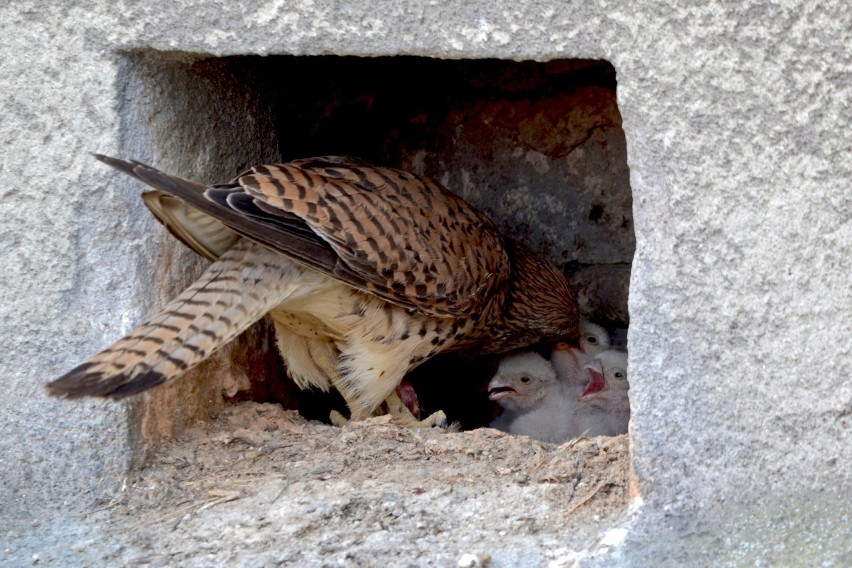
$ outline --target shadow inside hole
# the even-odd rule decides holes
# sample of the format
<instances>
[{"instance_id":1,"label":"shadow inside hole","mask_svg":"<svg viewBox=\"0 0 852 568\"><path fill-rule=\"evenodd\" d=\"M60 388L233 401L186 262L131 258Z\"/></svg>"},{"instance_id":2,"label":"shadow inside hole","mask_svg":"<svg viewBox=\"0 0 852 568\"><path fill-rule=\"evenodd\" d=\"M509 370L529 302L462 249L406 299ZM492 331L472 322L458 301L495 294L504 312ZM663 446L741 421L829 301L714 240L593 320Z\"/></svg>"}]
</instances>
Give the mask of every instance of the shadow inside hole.
<instances>
[{"instance_id":1,"label":"shadow inside hole","mask_svg":"<svg viewBox=\"0 0 852 568\"><path fill-rule=\"evenodd\" d=\"M229 157L225 178L238 172L229 162L251 166L250 155L269 155L273 143L281 160L328 154L357 155L379 164L405 168L439 181L486 213L506 235L524 242L549 256L573 280L586 317L614 329L613 337L623 337L629 320L626 308L630 266L634 249L632 205L624 137L616 101L616 73L608 61L560 60L546 62L486 60L443 60L413 57L233 57L188 61L178 58L157 62L158 55L142 54L135 57L143 79L156 87L168 73L166 93L201 115L190 118L177 104L154 137L169 152L173 142L187 155L210 144L203 130L186 124L188 143L175 134L175 126L186 122L234 120L239 132L249 132L247 140L263 139L263 148L241 155L223 139L215 151ZM440 355L414 371L410 377L426 414L439 409L467 429L487 424L494 414L494 406L487 398L486 386L497 364L493 358L484 361L472 353ZM326 420L330 409L346 410L339 395L299 391L286 376L269 329L261 329L263 352L240 363L252 384L234 398L278 402L311 418ZM274 124L274 134L266 133L268 123ZM145 111L140 116L167 116Z\"/></svg>"}]
</instances>

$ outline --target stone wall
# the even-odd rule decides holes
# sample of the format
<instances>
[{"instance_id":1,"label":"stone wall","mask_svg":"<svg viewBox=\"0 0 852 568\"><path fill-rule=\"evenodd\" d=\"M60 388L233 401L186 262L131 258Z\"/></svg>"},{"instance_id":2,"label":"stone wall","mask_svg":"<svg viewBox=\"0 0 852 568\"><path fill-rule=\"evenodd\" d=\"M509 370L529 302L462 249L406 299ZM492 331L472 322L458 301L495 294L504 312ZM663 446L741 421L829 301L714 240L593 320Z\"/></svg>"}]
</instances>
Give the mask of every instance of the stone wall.
<instances>
[{"instance_id":1,"label":"stone wall","mask_svg":"<svg viewBox=\"0 0 852 568\"><path fill-rule=\"evenodd\" d=\"M654 547L659 558L684 544L662 538L647 542L662 529L725 538L722 518L742 518L742 527L769 527L774 511L809 510L850 491L852 386L849 382L852 299L852 198L849 189L850 10L841 1L693 5L687 2L579 3L549 2L271 2L256 6L235 2L107 4L71 1L59 5L23 0L0 6L0 95L3 101L0 202L2 371L6 386L0 414L0 504L11 513L70 502L85 506L120 488L122 472L140 452L129 433L139 424L141 410L133 405L74 404L46 399L40 386L127 331L199 269L190 257L170 247L141 206L133 182L106 171L88 152L126 154L202 180L219 180L251 161L274 158L282 148L280 131L271 131L263 91L243 89L242 82L265 79L196 67L199 60L234 55L403 55L453 59L605 60L614 65L632 189L635 247L629 297L633 451L637 491L644 502L620 555L626 566ZM148 284L170 254L181 254L180 271ZM738 539L761 541L763 531L744 529ZM433 175L443 163L423 165Z\"/></svg>"}]
</instances>

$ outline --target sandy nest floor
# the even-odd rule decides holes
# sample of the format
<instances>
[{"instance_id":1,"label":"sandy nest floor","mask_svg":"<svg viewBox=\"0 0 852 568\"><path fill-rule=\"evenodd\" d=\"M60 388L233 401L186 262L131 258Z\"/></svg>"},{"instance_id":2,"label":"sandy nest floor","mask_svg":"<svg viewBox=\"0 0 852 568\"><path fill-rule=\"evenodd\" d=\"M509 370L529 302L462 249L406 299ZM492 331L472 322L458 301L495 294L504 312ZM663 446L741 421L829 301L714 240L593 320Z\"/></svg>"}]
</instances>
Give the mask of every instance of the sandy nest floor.
<instances>
[{"instance_id":1,"label":"sandy nest floor","mask_svg":"<svg viewBox=\"0 0 852 568\"><path fill-rule=\"evenodd\" d=\"M128 478L121 499L96 511L108 542L114 543L104 559L107 564L134 566L570 566L580 556L601 548L625 514L627 499L628 437L580 439L557 446L486 429L457 433L401 429L380 418L337 428L306 420L273 404L241 403L229 407L215 419L191 429Z\"/></svg>"}]
</instances>

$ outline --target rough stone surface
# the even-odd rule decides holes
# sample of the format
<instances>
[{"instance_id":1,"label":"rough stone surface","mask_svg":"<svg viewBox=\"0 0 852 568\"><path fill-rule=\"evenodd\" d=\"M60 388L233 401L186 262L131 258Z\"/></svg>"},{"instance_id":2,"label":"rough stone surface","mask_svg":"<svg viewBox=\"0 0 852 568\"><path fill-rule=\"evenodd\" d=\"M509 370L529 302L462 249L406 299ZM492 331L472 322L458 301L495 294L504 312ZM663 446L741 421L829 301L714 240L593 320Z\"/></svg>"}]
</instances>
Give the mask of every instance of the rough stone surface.
<instances>
[{"instance_id":1,"label":"rough stone surface","mask_svg":"<svg viewBox=\"0 0 852 568\"><path fill-rule=\"evenodd\" d=\"M385 417L337 428L306 420L276 405L247 402L230 406L215 418L185 432L145 467L128 476L126 488L118 498L86 514L70 528L70 538L64 542L50 538L56 528L49 523L29 528L28 533L45 534L41 539L0 532L0 549L11 564L21 565L37 554L43 563L90 562L95 551L104 554L96 564L218 567L287 565L298 566L453 566L464 553L489 554L494 567L535 566L566 556L570 550L596 549L599 533L619 520L628 497L628 452L626 436L573 440L560 447L487 429L446 434L433 430L403 430L387 424Z\"/></svg>"},{"instance_id":2,"label":"rough stone surface","mask_svg":"<svg viewBox=\"0 0 852 568\"><path fill-rule=\"evenodd\" d=\"M158 238L127 181L108 174L86 154L126 152L206 179L265 153L250 141L260 133L232 121L239 111L200 128L191 151L170 147L151 133L170 120L154 105L150 114L127 116L127 98L139 96L128 84L127 62L151 50L212 55L259 54L421 55L430 57L527 59L602 58L615 65L630 170L636 242L630 293L631 437L636 486L644 502L612 560L627 566L651 557L660 562L716 558L719 565L752 562L848 564L848 515L842 511L816 512L816 505L852 491L852 445L842 442L850 437L852 304L852 195L850 191L850 10L847 2L714 3L497 1L445 2L225 2L96 4L74 1L54 5L24 0L0 5L0 93L4 106L0 160L0 266L0 346L5 392L0 408L0 503L6 526L42 508L58 519L119 489L122 473L135 454L126 424L135 407L45 400L40 385L122 334L158 303L162 291L143 285L158 264ZM237 138L226 148L205 137L205 128L231 129ZM77 516L66 521L46 520L41 525L79 535ZM783 543L769 529L780 518L788 519ZM723 535L725 518L740 519L743 530ZM685 538L653 540L662 530Z\"/></svg>"}]
</instances>

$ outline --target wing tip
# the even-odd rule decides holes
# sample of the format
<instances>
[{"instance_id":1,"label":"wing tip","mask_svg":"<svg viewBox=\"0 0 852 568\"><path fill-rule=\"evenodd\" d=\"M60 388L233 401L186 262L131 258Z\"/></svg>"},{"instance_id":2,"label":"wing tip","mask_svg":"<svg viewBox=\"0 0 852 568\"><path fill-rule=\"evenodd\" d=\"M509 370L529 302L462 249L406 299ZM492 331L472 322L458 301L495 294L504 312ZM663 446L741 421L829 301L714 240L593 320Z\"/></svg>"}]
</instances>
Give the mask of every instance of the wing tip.
<instances>
[{"instance_id":1,"label":"wing tip","mask_svg":"<svg viewBox=\"0 0 852 568\"><path fill-rule=\"evenodd\" d=\"M141 164L120 159L97 153L92 153L92 156L96 159L126 174L138 179L139 177L135 170L136 166Z\"/></svg>"}]
</instances>

